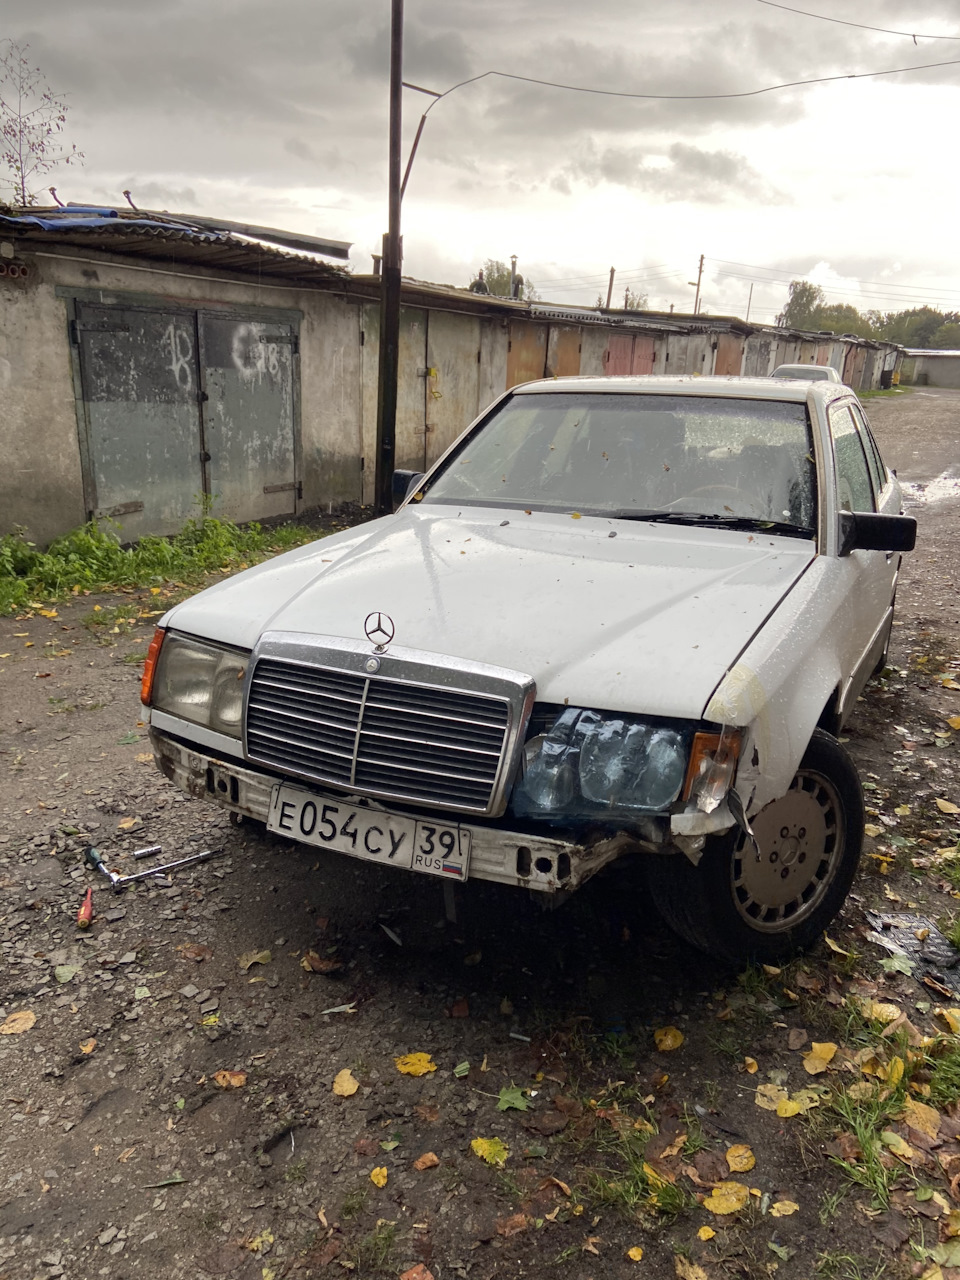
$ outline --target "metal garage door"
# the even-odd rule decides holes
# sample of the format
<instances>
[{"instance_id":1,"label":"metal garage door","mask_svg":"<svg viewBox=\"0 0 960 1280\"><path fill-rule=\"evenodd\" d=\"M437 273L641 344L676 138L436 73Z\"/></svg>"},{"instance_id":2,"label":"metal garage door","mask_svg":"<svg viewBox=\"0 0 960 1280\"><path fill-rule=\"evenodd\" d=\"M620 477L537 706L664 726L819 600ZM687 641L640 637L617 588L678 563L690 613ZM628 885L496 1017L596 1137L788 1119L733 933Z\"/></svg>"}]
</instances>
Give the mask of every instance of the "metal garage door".
<instances>
[{"instance_id":1,"label":"metal garage door","mask_svg":"<svg viewBox=\"0 0 960 1280\"><path fill-rule=\"evenodd\" d=\"M109 306L77 301L74 325L79 361L85 501L90 514L117 520L127 541L149 533L175 533L207 498L213 512L240 521L294 513L296 505L295 430L295 334L292 326L183 309Z\"/></svg>"}]
</instances>

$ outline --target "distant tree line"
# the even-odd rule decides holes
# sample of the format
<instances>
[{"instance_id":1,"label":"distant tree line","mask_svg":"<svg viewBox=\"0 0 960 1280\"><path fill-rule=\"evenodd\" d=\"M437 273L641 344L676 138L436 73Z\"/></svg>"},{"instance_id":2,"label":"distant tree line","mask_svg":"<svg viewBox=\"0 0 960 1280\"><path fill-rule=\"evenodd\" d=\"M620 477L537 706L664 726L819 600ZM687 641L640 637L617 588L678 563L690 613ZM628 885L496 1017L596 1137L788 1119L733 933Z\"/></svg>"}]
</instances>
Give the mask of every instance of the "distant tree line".
<instances>
[{"instance_id":1,"label":"distant tree line","mask_svg":"<svg viewBox=\"0 0 960 1280\"><path fill-rule=\"evenodd\" d=\"M789 287L789 299L784 309L777 317L777 324L784 327L815 331L826 330L893 342L911 348L948 350L960 349L960 313L940 311L926 306L896 312L860 311L851 304L827 304L823 290L809 281L793 280Z\"/></svg>"}]
</instances>

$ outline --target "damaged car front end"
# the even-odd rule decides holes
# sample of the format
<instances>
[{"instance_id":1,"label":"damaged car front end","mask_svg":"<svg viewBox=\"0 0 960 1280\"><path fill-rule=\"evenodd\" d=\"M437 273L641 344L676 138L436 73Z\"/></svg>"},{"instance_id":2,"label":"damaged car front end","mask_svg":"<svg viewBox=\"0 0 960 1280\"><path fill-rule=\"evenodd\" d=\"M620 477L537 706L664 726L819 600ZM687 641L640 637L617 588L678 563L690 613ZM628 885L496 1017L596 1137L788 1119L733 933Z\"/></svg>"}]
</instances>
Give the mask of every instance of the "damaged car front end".
<instances>
[{"instance_id":1,"label":"damaged car front end","mask_svg":"<svg viewBox=\"0 0 960 1280\"><path fill-rule=\"evenodd\" d=\"M483 415L425 476L415 476L397 514L328 538L242 573L177 606L160 621L142 688L158 767L180 788L265 823L270 831L308 845L456 882L482 879L565 895L617 858L641 858L653 896L668 922L688 940L717 956L777 958L812 942L840 908L856 870L864 821L859 780L835 734L888 643L899 558L912 544L912 522L899 517L899 491L844 386L772 386L768 379L559 379L514 389Z\"/></svg>"}]
</instances>

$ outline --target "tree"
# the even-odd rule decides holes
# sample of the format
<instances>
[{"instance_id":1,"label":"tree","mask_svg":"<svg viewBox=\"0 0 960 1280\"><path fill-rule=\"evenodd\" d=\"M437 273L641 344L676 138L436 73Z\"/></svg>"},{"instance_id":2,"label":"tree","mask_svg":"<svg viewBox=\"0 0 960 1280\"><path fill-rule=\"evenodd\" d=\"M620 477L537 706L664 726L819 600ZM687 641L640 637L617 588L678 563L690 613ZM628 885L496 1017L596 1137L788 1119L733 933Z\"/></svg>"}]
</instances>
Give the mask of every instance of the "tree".
<instances>
[{"instance_id":1,"label":"tree","mask_svg":"<svg viewBox=\"0 0 960 1280\"><path fill-rule=\"evenodd\" d=\"M502 297L510 297L510 282L511 270L509 266L500 260L488 259L483 264L484 278L490 294ZM529 278L521 278L520 297L528 301L540 301L540 295Z\"/></svg>"},{"instance_id":2,"label":"tree","mask_svg":"<svg viewBox=\"0 0 960 1280\"><path fill-rule=\"evenodd\" d=\"M808 281L794 279L789 286L789 299L783 311L776 318L777 326L800 329L812 329L820 327L816 316L825 303L825 296L821 288Z\"/></svg>"},{"instance_id":3,"label":"tree","mask_svg":"<svg viewBox=\"0 0 960 1280\"><path fill-rule=\"evenodd\" d=\"M36 203L36 193L32 188L33 181L61 164L83 163L83 153L73 144L68 145L61 137L65 128L68 107L64 98L54 93L39 68L31 65L25 56L29 47L8 39L0 42L0 159L7 172L0 179L13 190L15 201L22 207Z\"/></svg>"},{"instance_id":4,"label":"tree","mask_svg":"<svg viewBox=\"0 0 960 1280\"><path fill-rule=\"evenodd\" d=\"M930 339L930 348L940 350L960 350L960 323L954 322L948 322L941 325L933 334Z\"/></svg>"},{"instance_id":5,"label":"tree","mask_svg":"<svg viewBox=\"0 0 960 1280\"><path fill-rule=\"evenodd\" d=\"M648 302L648 295L638 291L632 291L629 286L625 289L624 305L624 309L640 311L646 309Z\"/></svg>"}]
</instances>

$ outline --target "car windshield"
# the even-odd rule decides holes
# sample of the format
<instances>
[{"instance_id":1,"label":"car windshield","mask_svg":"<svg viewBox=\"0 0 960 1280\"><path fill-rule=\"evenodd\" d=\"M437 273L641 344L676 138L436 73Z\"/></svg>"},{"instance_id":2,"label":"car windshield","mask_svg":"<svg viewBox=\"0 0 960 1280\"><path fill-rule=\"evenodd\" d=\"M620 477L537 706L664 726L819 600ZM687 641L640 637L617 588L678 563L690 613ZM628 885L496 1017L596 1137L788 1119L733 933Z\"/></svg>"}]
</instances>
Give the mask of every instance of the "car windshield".
<instances>
[{"instance_id":1,"label":"car windshield","mask_svg":"<svg viewBox=\"0 0 960 1280\"><path fill-rule=\"evenodd\" d=\"M773 376L791 378L803 380L829 380L832 376L825 366L782 366L775 371Z\"/></svg>"},{"instance_id":2,"label":"car windshield","mask_svg":"<svg viewBox=\"0 0 960 1280\"><path fill-rule=\"evenodd\" d=\"M710 396L547 392L515 395L500 406L486 423L470 435L423 490L424 501L611 515L619 518L738 521L766 521L812 532L815 513L815 472L806 407L801 402Z\"/></svg>"}]
</instances>

